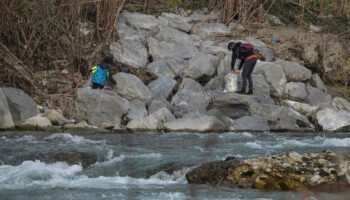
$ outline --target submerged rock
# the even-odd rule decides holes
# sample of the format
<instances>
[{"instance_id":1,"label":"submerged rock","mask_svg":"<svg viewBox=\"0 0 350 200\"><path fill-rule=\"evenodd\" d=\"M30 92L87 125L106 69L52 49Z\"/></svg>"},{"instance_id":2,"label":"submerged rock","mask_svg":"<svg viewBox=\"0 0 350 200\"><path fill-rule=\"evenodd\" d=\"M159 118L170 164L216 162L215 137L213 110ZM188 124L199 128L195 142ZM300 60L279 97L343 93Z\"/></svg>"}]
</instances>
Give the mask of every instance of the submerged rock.
<instances>
[{"instance_id":1,"label":"submerged rock","mask_svg":"<svg viewBox=\"0 0 350 200\"><path fill-rule=\"evenodd\" d=\"M203 184L240 186L241 185L266 191L277 191L298 190L305 186L313 186L328 183L335 183L344 179L350 172L350 168L346 167L350 161L350 156L347 154L336 154L330 151L323 151L322 153L300 154L292 152L287 155L267 157L262 157L239 161L237 160L219 161L203 164L187 174L186 176L188 183Z\"/></svg>"},{"instance_id":2,"label":"submerged rock","mask_svg":"<svg viewBox=\"0 0 350 200\"><path fill-rule=\"evenodd\" d=\"M93 164L97 162L97 158L96 157L85 153L78 152L76 153L62 153L55 155L53 161L51 162L65 162L69 164L70 165L82 165L83 168L86 168Z\"/></svg>"}]
</instances>

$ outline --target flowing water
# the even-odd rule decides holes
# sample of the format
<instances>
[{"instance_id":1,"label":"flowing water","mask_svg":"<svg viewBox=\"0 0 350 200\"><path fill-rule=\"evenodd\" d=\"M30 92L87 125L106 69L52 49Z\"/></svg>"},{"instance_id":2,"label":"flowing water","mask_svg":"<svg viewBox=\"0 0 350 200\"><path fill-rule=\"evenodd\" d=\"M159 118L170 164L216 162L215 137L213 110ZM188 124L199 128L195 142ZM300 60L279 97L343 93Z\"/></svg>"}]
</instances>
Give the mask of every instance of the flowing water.
<instances>
[{"instance_id":1,"label":"flowing water","mask_svg":"<svg viewBox=\"0 0 350 200\"><path fill-rule=\"evenodd\" d=\"M52 134L37 132L1 132L0 137L0 200L7 200L19 199L24 200L48 199L53 200L64 200L133 199L206 199L210 200L219 199L245 199L249 200L286 199L300 199L300 194L296 192L262 192L252 189L243 189L228 187L216 187L205 185L195 185L187 184L185 174L199 164L210 161L222 160L229 156L233 156L239 159L244 159L262 156L278 155L294 151L301 153L312 152L316 153L326 149L341 153L350 153L350 133L325 134L321 133L266 133L260 134L240 133L205 134L183 133L130 134L78 134L62 133ZM97 162L84 170L81 165L69 165L63 162L55 162L48 164L40 160L48 159L59 153L73 153L76 152L84 152L97 158ZM336 194L318 193L313 193L310 199L337 199Z\"/></svg>"}]
</instances>

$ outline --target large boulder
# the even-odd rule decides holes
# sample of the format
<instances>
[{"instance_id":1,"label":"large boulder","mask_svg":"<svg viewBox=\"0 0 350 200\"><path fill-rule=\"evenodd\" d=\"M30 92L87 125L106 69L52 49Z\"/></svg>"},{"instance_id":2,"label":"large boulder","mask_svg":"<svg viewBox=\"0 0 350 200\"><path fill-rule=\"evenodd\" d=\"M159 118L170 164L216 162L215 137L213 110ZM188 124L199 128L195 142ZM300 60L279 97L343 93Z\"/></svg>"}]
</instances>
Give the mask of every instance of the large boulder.
<instances>
[{"instance_id":1,"label":"large boulder","mask_svg":"<svg viewBox=\"0 0 350 200\"><path fill-rule=\"evenodd\" d=\"M302 103L290 100L283 100L282 103L283 106L291 108L296 111L304 115L306 115L313 112L314 111L320 107L316 106L312 106L308 104L304 103Z\"/></svg>"},{"instance_id":2,"label":"large boulder","mask_svg":"<svg viewBox=\"0 0 350 200\"><path fill-rule=\"evenodd\" d=\"M233 121L232 126L232 130L237 131L255 131L260 132L269 131L270 129L268 123L268 121L264 118L260 116L256 115L252 116L248 116L242 117Z\"/></svg>"},{"instance_id":3,"label":"large boulder","mask_svg":"<svg viewBox=\"0 0 350 200\"><path fill-rule=\"evenodd\" d=\"M211 77L214 73L218 64L219 60L217 57L210 54L200 53L200 54L190 60L188 64L187 68L184 73L184 76L189 78L196 79L203 77Z\"/></svg>"},{"instance_id":4,"label":"large boulder","mask_svg":"<svg viewBox=\"0 0 350 200\"><path fill-rule=\"evenodd\" d=\"M127 119L128 121L135 120L143 118L148 115L148 113L144 103L137 99L130 101L130 107L129 111L127 115Z\"/></svg>"},{"instance_id":5,"label":"large boulder","mask_svg":"<svg viewBox=\"0 0 350 200\"><path fill-rule=\"evenodd\" d=\"M307 81L311 79L312 74L311 70L308 69L303 66L302 67L299 63L287 61L279 59L275 62L282 66L285 72L286 77L288 82L293 82L291 81L298 82L302 82Z\"/></svg>"},{"instance_id":6,"label":"large boulder","mask_svg":"<svg viewBox=\"0 0 350 200\"><path fill-rule=\"evenodd\" d=\"M152 93L147 86L145 86L143 82L136 76L132 74L122 72L117 74L113 75L113 77L117 82L116 88L116 92L123 97L129 100L139 99L140 100L145 103L150 99L153 97Z\"/></svg>"},{"instance_id":7,"label":"large boulder","mask_svg":"<svg viewBox=\"0 0 350 200\"><path fill-rule=\"evenodd\" d=\"M228 54L229 52L227 49L226 44L216 44L215 41L209 40L203 40L205 41L201 41L200 46L200 51L209 54L218 55L224 53L224 54Z\"/></svg>"},{"instance_id":8,"label":"large boulder","mask_svg":"<svg viewBox=\"0 0 350 200\"><path fill-rule=\"evenodd\" d=\"M165 130L170 131L174 131L178 132L182 131L191 132L221 132L225 130L225 125L218 118L214 116L201 115L196 117L190 118L183 118L172 120L170 121L165 123L164 126Z\"/></svg>"},{"instance_id":9,"label":"large boulder","mask_svg":"<svg viewBox=\"0 0 350 200\"><path fill-rule=\"evenodd\" d=\"M154 74L158 76L167 76L172 78L180 76L182 76L183 70L187 64L187 63L185 60L181 59L163 59L159 60L156 60L148 65L147 68L147 72Z\"/></svg>"},{"instance_id":10,"label":"large boulder","mask_svg":"<svg viewBox=\"0 0 350 200\"><path fill-rule=\"evenodd\" d=\"M306 99L307 95L306 89L305 88L305 84L300 82L290 82L286 84L285 93L287 97L288 98L293 100L297 100L302 101Z\"/></svg>"},{"instance_id":11,"label":"large boulder","mask_svg":"<svg viewBox=\"0 0 350 200\"><path fill-rule=\"evenodd\" d=\"M128 25L126 19L122 17L119 17L118 20L117 24L116 24L120 38L123 43L126 42L135 42L145 44L146 38L148 31L146 30L138 30Z\"/></svg>"},{"instance_id":12,"label":"large boulder","mask_svg":"<svg viewBox=\"0 0 350 200\"><path fill-rule=\"evenodd\" d=\"M278 64L271 62L260 62L258 61L253 72L253 73L258 74L262 74L264 75L266 80L270 87L271 96L275 97L279 97L283 95L285 89L286 81L286 77L282 66Z\"/></svg>"},{"instance_id":13,"label":"large boulder","mask_svg":"<svg viewBox=\"0 0 350 200\"><path fill-rule=\"evenodd\" d=\"M340 110L338 111L330 108L326 108L326 109L320 111L316 113L318 125L319 124L325 131L349 131L350 129L350 112L345 110Z\"/></svg>"},{"instance_id":14,"label":"large boulder","mask_svg":"<svg viewBox=\"0 0 350 200\"><path fill-rule=\"evenodd\" d=\"M131 66L137 68L145 68L147 65L148 59L148 55L147 50L143 44L138 41L127 41L122 43L118 42L112 42L110 45L110 52L114 57L114 59L120 62Z\"/></svg>"},{"instance_id":15,"label":"large boulder","mask_svg":"<svg viewBox=\"0 0 350 200\"><path fill-rule=\"evenodd\" d=\"M321 78L320 78L318 74L313 74L311 80L311 82L312 86L322 90L322 91L327 92L327 89Z\"/></svg>"},{"instance_id":16,"label":"large boulder","mask_svg":"<svg viewBox=\"0 0 350 200\"><path fill-rule=\"evenodd\" d=\"M143 118L133 120L128 123L127 128L134 131L153 131L162 130L165 122L175 120L174 116L168 109L163 107L155 112Z\"/></svg>"},{"instance_id":17,"label":"large boulder","mask_svg":"<svg viewBox=\"0 0 350 200\"><path fill-rule=\"evenodd\" d=\"M228 129L230 129L232 125L233 121L230 117L226 116L223 114L217 109L211 109L205 114L209 116L214 116L218 118L221 122L223 122L225 126L225 130Z\"/></svg>"},{"instance_id":18,"label":"large boulder","mask_svg":"<svg viewBox=\"0 0 350 200\"><path fill-rule=\"evenodd\" d=\"M222 91L224 90L224 82L225 82L223 78L218 76L213 78L204 86L206 87L204 87L207 92L210 93L217 90Z\"/></svg>"},{"instance_id":19,"label":"large boulder","mask_svg":"<svg viewBox=\"0 0 350 200\"><path fill-rule=\"evenodd\" d=\"M332 102L332 98L331 95L328 94L317 88L316 88L309 86L307 87L306 87L308 95L306 101L309 104L313 106L330 106Z\"/></svg>"},{"instance_id":20,"label":"large boulder","mask_svg":"<svg viewBox=\"0 0 350 200\"><path fill-rule=\"evenodd\" d=\"M198 48L192 44L191 43L181 42L175 42L161 41L157 40L154 38L149 38L148 37L147 42L149 49L149 53L152 57L154 60L163 59L186 59L194 57L198 52Z\"/></svg>"},{"instance_id":21,"label":"large boulder","mask_svg":"<svg viewBox=\"0 0 350 200\"><path fill-rule=\"evenodd\" d=\"M78 107L82 113L88 120L92 125L99 126L104 126L104 124L112 125L112 123L118 125L121 121L122 116L128 112L129 108L129 101L121 97L117 94L113 92L105 90L82 89L78 89L77 94L77 99Z\"/></svg>"},{"instance_id":22,"label":"large boulder","mask_svg":"<svg viewBox=\"0 0 350 200\"><path fill-rule=\"evenodd\" d=\"M155 16L151 15L147 15L139 13L133 13L125 11L123 11L120 16L120 18L121 18L130 26L137 29L141 29L150 30L157 27L159 25L159 21Z\"/></svg>"},{"instance_id":23,"label":"large boulder","mask_svg":"<svg viewBox=\"0 0 350 200\"><path fill-rule=\"evenodd\" d=\"M161 97L155 97L153 98L147 102L148 113L149 112L151 114L155 112L161 108L167 108L168 110L172 110L172 108L170 104L165 98Z\"/></svg>"},{"instance_id":24,"label":"large boulder","mask_svg":"<svg viewBox=\"0 0 350 200\"><path fill-rule=\"evenodd\" d=\"M225 25L221 23L199 23L195 25L194 25L192 29L192 34L194 34L198 35L203 39L213 36L216 36L224 34L229 34L230 32L229 28Z\"/></svg>"},{"instance_id":25,"label":"large boulder","mask_svg":"<svg viewBox=\"0 0 350 200\"><path fill-rule=\"evenodd\" d=\"M269 104L264 98L255 96L242 95L234 93L226 93L221 95L212 95L213 107L221 111L225 115L229 116L233 119L237 119L245 116L258 115L262 117L267 120L271 131L280 131L293 130L298 131L313 130L313 125L303 116L297 112L291 109L284 107Z\"/></svg>"},{"instance_id":26,"label":"large boulder","mask_svg":"<svg viewBox=\"0 0 350 200\"><path fill-rule=\"evenodd\" d=\"M63 125L67 123L71 123L74 122L74 121L66 119L61 112L56 111L58 110L52 109L50 109L41 116L48 118L52 124L56 126L59 125Z\"/></svg>"},{"instance_id":27,"label":"large boulder","mask_svg":"<svg viewBox=\"0 0 350 200\"><path fill-rule=\"evenodd\" d=\"M171 106L172 104L173 113L179 118L183 117L185 114L192 113L205 113L207 108L208 107L210 98L204 89L200 84L193 80L188 78L184 78L180 85L176 94L172 99Z\"/></svg>"},{"instance_id":28,"label":"large boulder","mask_svg":"<svg viewBox=\"0 0 350 200\"><path fill-rule=\"evenodd\" d=\"M8 106L7 100L5 94L3 93L1 87L0 89L0 130L6 129L10 129L14 128L14 124L9 107Z\"/></svg>"},{"instance_id":29,"label":"large boulder","mask_svg":"<svg viewBox=\"0 0 350 200\"><path fill-rule=\"evenodd\" d=\"M207 99L200 94L187 89L183 89L179 91L178 91L174 97L173 97L171 102L172 108L174 110L172 110L176 117L180 118L189 113L205 113L209 103Z\"/></svg>"},{"instance_id":30,"label":"large boulder","mask_svg":"<svg viewBox=\"0 0 350 200\"><path fill-rule=\"evenodd\" d=\"M197 35L197 38L196 35L190 35L182 31L169 27L165 27L161 29L160 30L155 36L154 39L158 40L159 41L164 41L172 43L183 44L187 43L188 44L196 45L196 43L200 41L200 39Z\"/></svg>"},{"instance_id":31,"label":"large boulder","mask_svg":"<svg viewBox=\"0 0 350 200\"><path fill-rule=\"evenodd\" d=\"M34 116L37 114L36 110L37 106L35 102L25 93L21 90L16 88L11 88L7 87L9 88L1 88L3 92L3 93L6 97L7 102L13 121L15 125L19 125L23 122L29 118Z\"/></svg>"},{"instance_id":32,"label":"large boulder","mask_svg":"<svg viewBox=\"0 0 350 200\"><path fill-rule=\"evenodd\" d=\"M231 66L232 53L228 52L227 54L220 54L220 59L219 66L217 68L217 75L220 76L224 76L229 73ZM238 63L237 60L236 63Z\"/></svg>"},{"instance_id":33,"label":"large boulder","mask_svg":"<svg viewBox=\"0 0 350 200\"><path fill-rule=\"evenodd\" d=\"M165 23L170 27L178 29L186 32L190 32L192 28L192 24L190 23L192 19L190 17L186 17L178 15L171 13L162 13L162 14L159 18L159 20L163 21L167 21Z\"/></svg>"},{"instance_id":34,"label":"large boulder","mask_svg":"<svg viewBox=\"0 0 350 200\"><path fill-rule=\"evenodd\" d=\"M251 106L250 111L252 115L259 115L266 119L268 122L271 131L313 131L315 127L311 124L307 118L296 111L289 108L279 106L275 105L258 105L256 104Z\"/></svg>"},{"instance_id":35,"label":"large boulder","mask_svg":"<svg viewBox=\"0 0 350 200\"><path fill-rule=\"evenodd\" d=\"M175 86L177 82L173 79L167 76L159 76L158 79L155 80L151 82L148 86L151 91L153 94L153 96L158 96L167 99L172 92L174 87Z\"/></svg>"},{"instance_id":36,"label":"large boulder","mask_svg":"<svg viewBox=\"0 0 350 200\"><path fill-rule=\"evenodd\" d=\"M333 99L332 104L333 107L338 110L345 110L350 111L350 102L349 102L345 99L337 97Z\"/></svg>"},{"instance_id":37,"label":"large boulder","mask_svg":"<svg viewBox=\"0 0 350 200\"><path fill-rule=\"evenodd\" d=\"M271 104L274 104L273 100L270 97L270 89L269 85L266 80L264 75L262 74L252 74L253 86L253 95L260 96L258 97L263 97L270 100ZM240 78L239 80L241 80Z\"/></svg>"}]
</instances>

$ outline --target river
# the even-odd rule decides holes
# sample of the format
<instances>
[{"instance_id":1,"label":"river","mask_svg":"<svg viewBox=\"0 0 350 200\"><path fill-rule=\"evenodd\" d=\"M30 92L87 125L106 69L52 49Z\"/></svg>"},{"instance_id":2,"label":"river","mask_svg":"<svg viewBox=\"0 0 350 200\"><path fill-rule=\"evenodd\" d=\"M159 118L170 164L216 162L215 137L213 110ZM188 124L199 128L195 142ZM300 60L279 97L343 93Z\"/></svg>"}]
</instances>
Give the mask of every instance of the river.
<instances>
[{"instance_id":1,"label":"river","mask_svg":"<svg viewBox=\"0 0 350 200\"><path fill-rule=\"evenodd\" d=\"M42 199L67 200L130 199L177 199L201 199L215 200L220 199L232 199L239 200L300 199L300 194L296 192L262 192L252 189L244 189L220 186L198 185L187 184L185 176L193 167L205 162L224 159L229 156L233 156L239 159L244 159L261 156L279 155L294 151L301 153L311 152L316 153L326 149L339 153L350 153L350 133L255 133L230 133L212 134L178 133L130 134L56 133L30 132L0 132L0 200L33 200ZM63 162L46 163L41 161L60 153L71 153L74 152L82 152L92 155L97 158L97 162L84 170L81 165L69 165ZM320 193L313 193L311 199L317 200L326 199L337 199L336 194Z\"/></svg>"}]
</instances>

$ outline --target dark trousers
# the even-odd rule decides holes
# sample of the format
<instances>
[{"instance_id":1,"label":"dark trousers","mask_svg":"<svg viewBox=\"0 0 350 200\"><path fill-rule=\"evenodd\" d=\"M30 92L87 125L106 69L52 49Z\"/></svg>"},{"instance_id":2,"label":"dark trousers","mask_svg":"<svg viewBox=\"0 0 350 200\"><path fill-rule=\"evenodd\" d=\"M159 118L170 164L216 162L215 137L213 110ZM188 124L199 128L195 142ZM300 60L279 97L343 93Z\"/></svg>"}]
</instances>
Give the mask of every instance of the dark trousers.
<instances>
[{"instance_id":1,"label":"dark trousers","mask_svg":"<svg viewBox=\"0 0 350 200\"><path fill-rule=\"evenodd\" d=\"M257 58L252 58L246 61L245 62L243 67L242 76L242 91L245 91L247 83L247 79L248 79L249 85L249 91L253 91L253 83L251 75L257 62Z\"/></svg>"},{"instance_id":2,"label":"dark trousers","mask_svg":"<svg viewBox=\"0 0 350 200\"><path fill-rule=\"evenodd\" d=\"M103 89L104 87L104 85L102 85L92 82L93 84L92 89Z\"/></svg>"}]
</instances>

